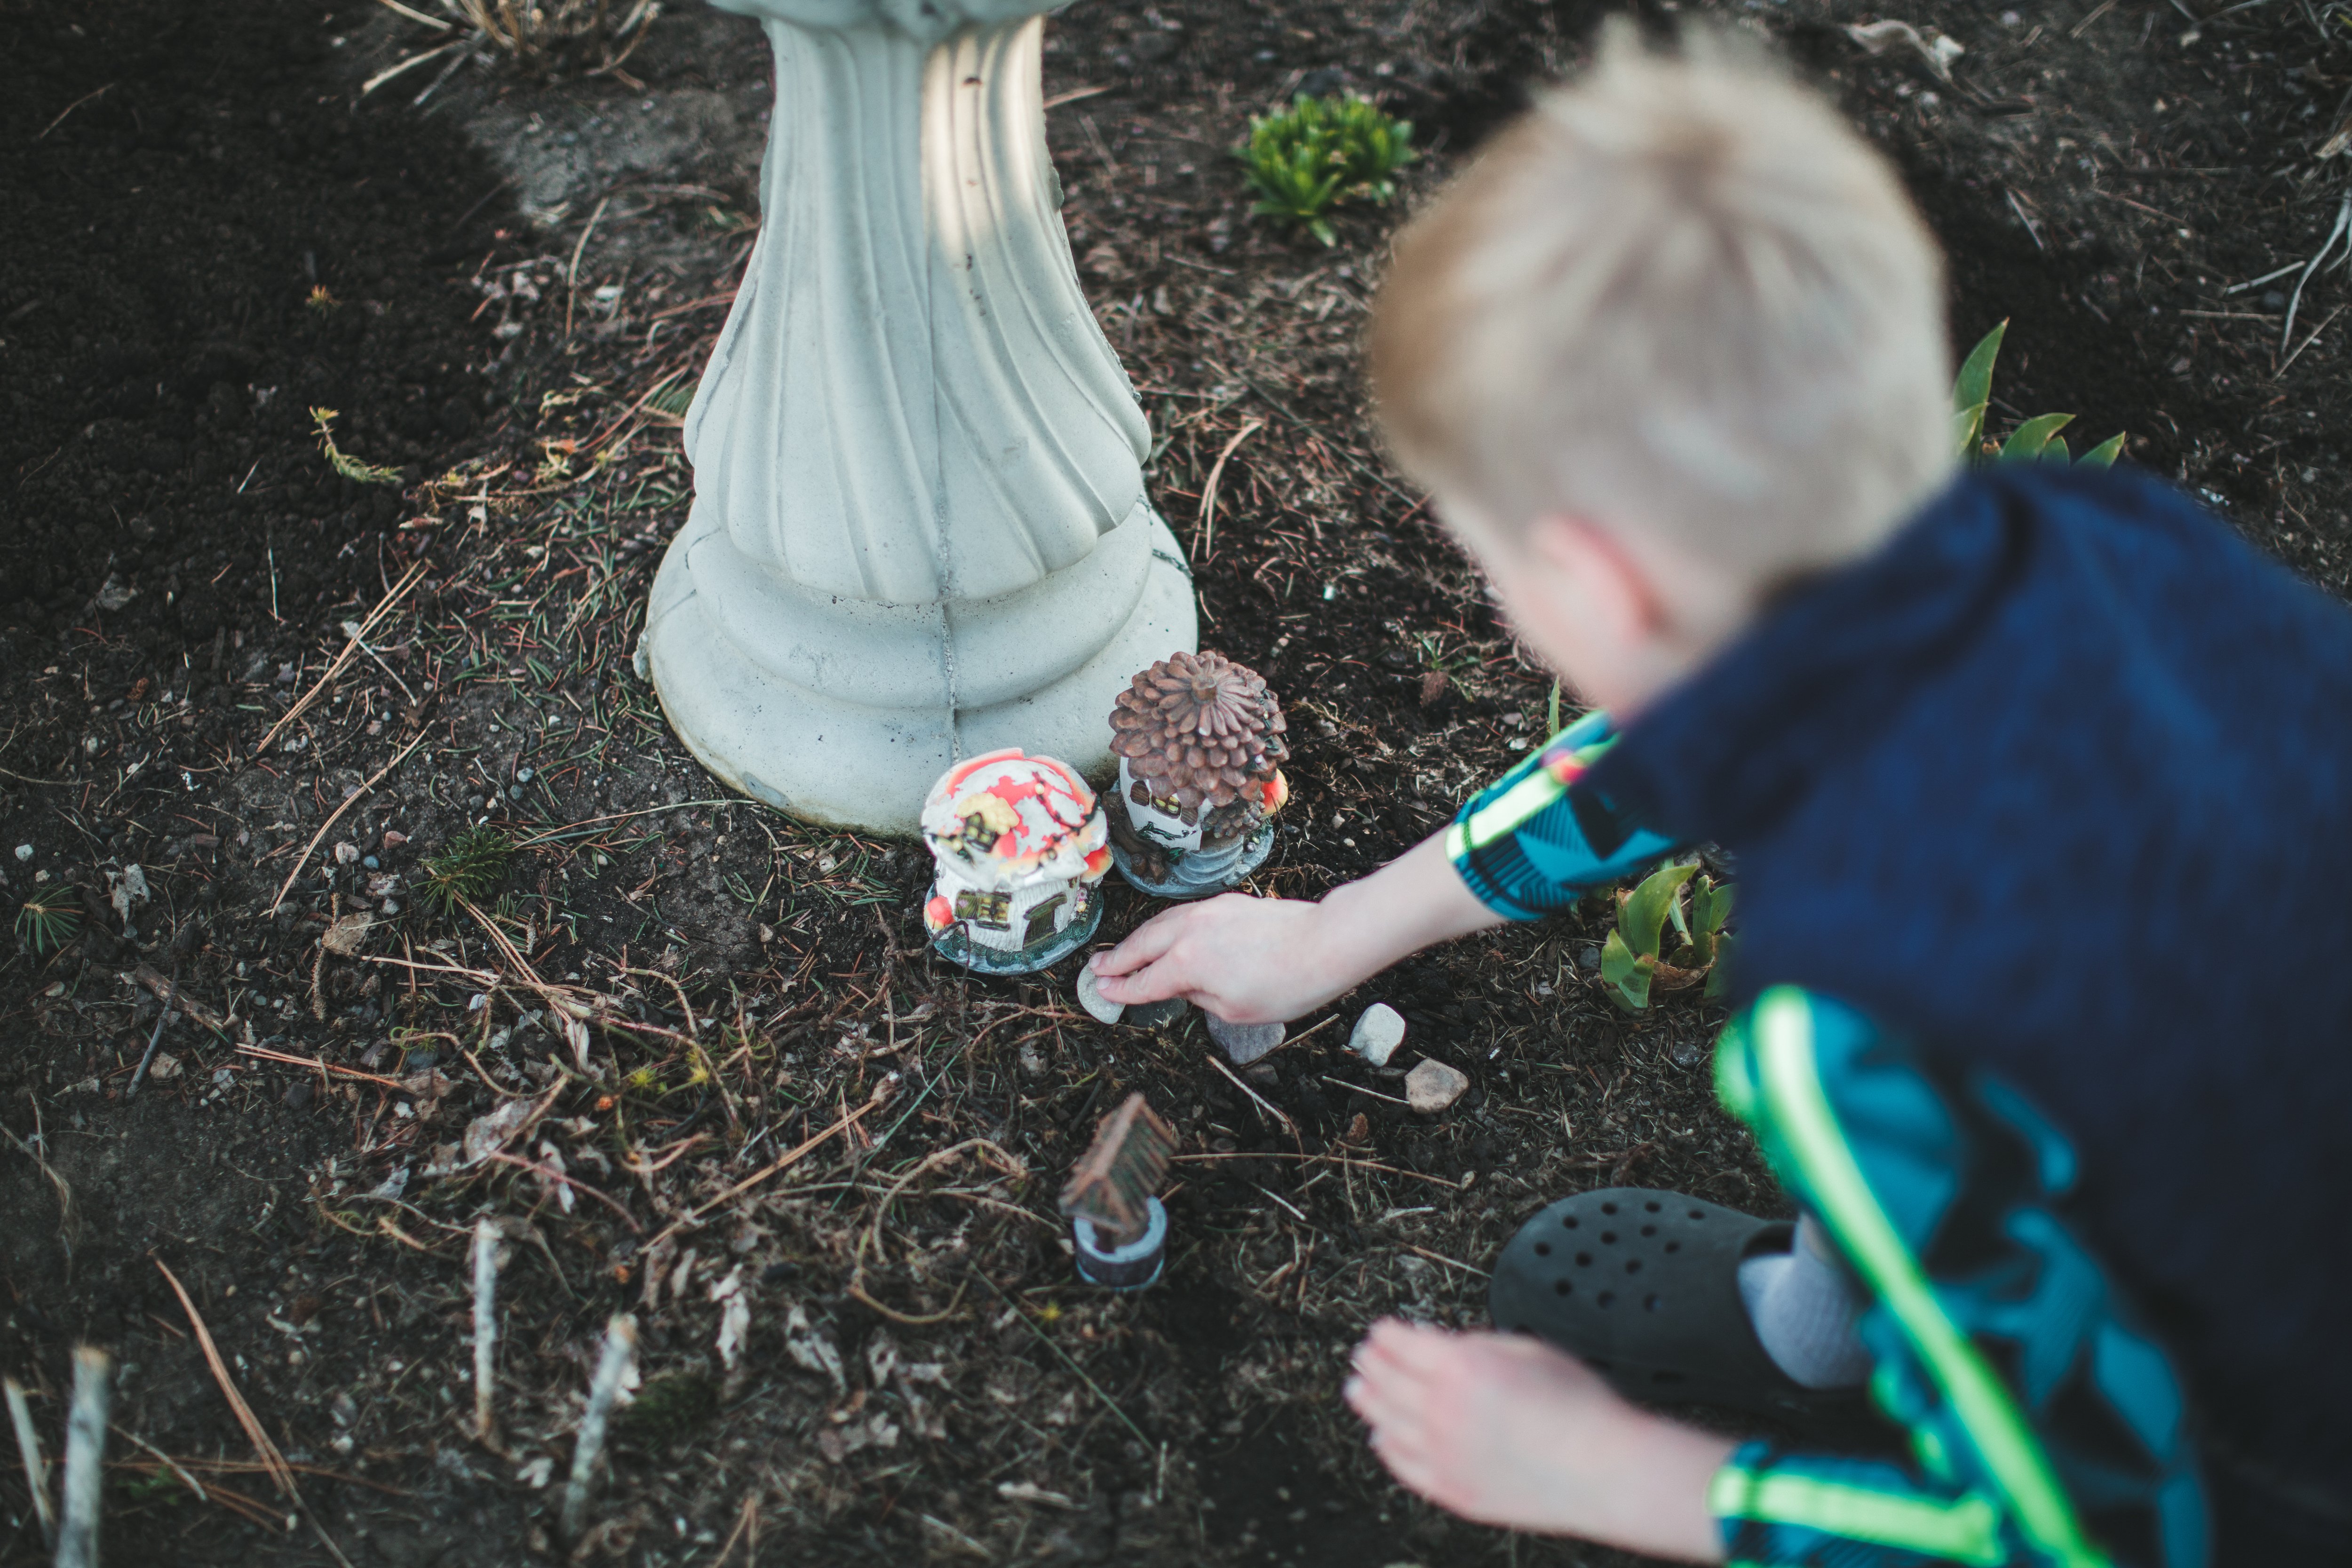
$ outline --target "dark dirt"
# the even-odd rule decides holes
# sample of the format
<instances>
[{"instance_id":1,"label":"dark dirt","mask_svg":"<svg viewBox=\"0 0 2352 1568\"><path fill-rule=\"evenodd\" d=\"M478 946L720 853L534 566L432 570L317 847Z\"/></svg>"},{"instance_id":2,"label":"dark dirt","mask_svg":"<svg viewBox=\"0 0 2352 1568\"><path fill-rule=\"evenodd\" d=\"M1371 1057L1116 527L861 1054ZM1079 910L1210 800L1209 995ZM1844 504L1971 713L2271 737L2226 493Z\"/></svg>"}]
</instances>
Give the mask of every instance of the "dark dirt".
<instances>
[{"instance_id":1,"label":"dark dirt","mask_svg":"<svg viewBox=\"0 0 2352 1568\"><path fill-rule=\"evenodd\" d=\"M71 1345L95 1341L122 1363L109 1562L331 1562L308 1523L290 1532L156 1262L178 1274L324 1532L357 1564L553 1561L552 1505L604 1317L637 1312L645 1382L625 1418L587 1555L636 1562L1608 1563L1614 1554L1448 1521L1387 1486L1334 1396L1346 1349L1378 1312L1480 1321L1483 1267L1523 1215L1569 1189L1633 1180L1759 1208L1778 1203L1747 1139L1707 1098L1708 1008L1687 994L1629 1018L1591 979L1597 914L1495 933L1414 960L1316 1016L1249 1082L1294 1134L1206 1065L1198 1030L1102 1029L1072 1005L1066 975L982 983L924 954L919 848L818 836L717 794L667 733L628 661L646 585L689 493L666 390L691 384L748 243L766 62L747 25L681 7L614 76L543 82L432 64L362 100L359 81L434 39L374 5L0 7L0 48L24 84L0 112L0 872L8 903L71 887L82 929L61 953L8 940L0 972L0 1363L31 1384L52 1453ZM1416 196L1584 47L1604 4L1169 4L1139 15L1081 5L1049 24L1048 118L1080 270L1155 422L1154 499L1189 540L1206 468L1241 429L1201 574L1205 641L1264 670L1290 708L1297 798L1259 890L1309 897L1396 854L1537 736L1549 691L1369 433L1354 349L1392 211L1349 215L1330 251L1251 223L1224 149L1294 88L1376 94L1421 126ZM2168 0L1995 11L1937 0L1904 14L1966 44L1952 83L1845 38L1858 5L1747 6L1900 163L1951 253L1957 341L2010 318L1996 421L2068 407L2336 593L2347 589L2340 274L2312 280L2282 370L2285 279L2223 291L2311 253L2333 221L2344 175L2315 155L2343 115L2352 53L2287 5L2189 26ZM1141 1087L1185 1133L1169 1279L1142 1297L1109 1300L1072 1285L1050 1201L1095 1116ZM469 1435L467 1233L481 1214L509 1225L498 1436ZM1433 1122L1342 1049L1349 1018L1376 997L1406 1014L1408 1047L1469 1073L1471 1095ZM479 919L419 899L421 860L483 819L522 845ZM652 1238L898 1074L896 1096L864 1124L657 1247ZM520 1094L551 1104L510 1165L428 1175L470 1120ZM160 1002L119 978L143 963L226 1025L167 1026L171 1075L125 1094ZM583 1079L522 965L594 1006L593 1080ZM398 483L337 479L312 433L311 406L335 407L341 447ZM751 1306L748 1346L731 1372L715 1346L729 1279ZM13 1467L0 1563L40 1556ZM422 567L341 671L321 678L413 565ZM321 947L332 921L374 912L349 956ZM152 898L109 905L133 864ZM1150 912L1117 895L1106 936Z\"/></svg>"}]
</instances>

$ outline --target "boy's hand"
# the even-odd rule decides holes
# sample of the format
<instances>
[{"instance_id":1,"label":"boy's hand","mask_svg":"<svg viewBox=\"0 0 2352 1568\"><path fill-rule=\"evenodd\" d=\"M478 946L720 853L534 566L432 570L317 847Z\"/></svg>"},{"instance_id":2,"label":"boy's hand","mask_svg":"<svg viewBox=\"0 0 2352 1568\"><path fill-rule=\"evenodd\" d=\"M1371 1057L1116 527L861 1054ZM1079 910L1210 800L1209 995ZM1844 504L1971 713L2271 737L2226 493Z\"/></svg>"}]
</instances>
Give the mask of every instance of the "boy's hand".
<instances>
[{"instance_id":1,"label":"boy's hand","mask_svg":"<svg viewBox=\"0 0 2352 1568\"><path fill-rule=\"evenodd\" d=\"M1141 926L1117 947L1091 960L1101 995L1113 1003L1138 1005L1178 996L1231 1022L1284 1022L1321 1005L1352 986L1359 978L1335 973L1320 952L1319 938L1327 918L1324 906L1299 900L1264 899L1231 893L1164 911Z\"/></svg>"},{"instance_id":2,"label":"boy's hand","mask_svg":"<svg viewBox=\"0 0 2352 1568\"><path fill-rule=\"evenodd\" d=\"M1501 923L1500 918L1472 895L1445 855L1442 834L1433 836L1361 881L1340 886L1318 903L1228 894L1163 912L1139 928L1116 948L1091 960L1103 997L1131 1005L1180 996L1230 1022L1286 1022L1347 992L1390 964L1432 943Z\"/></svg>"},{"instance_id":3,"label":"boy's hand","mask_svg":"<svg viewBox=\"0 0 2352 1568\"><path fill-rule=\"evenodd\" d=\"M1524 1531L1576 1535L1651 1554L1708 1563L1722 1561L1722 1547L1706 1501L1710 1480L1737 1445L1667 1421L1629 1405L1584 1364L1532 1338L1492 1333L1458 1333L1390 1319L1376 1322L1358 1348L1343 1396L1368 1426L1373 1449L1402 1486L1464 1517Z\"/></svg>"}]
</instances>

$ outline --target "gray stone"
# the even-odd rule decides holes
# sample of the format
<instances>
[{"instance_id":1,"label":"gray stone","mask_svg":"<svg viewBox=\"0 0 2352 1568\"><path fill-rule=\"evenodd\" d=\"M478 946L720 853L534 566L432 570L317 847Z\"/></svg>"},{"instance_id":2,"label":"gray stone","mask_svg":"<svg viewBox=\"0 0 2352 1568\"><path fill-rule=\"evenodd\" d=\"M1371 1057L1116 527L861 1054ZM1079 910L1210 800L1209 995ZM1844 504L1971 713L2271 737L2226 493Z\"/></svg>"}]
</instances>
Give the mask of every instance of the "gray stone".
<instances>
[{"instance_id":1,"label":"gray stone","mask_svg":"<svg viewBox=\"0 0 2352 1568\"><path fill-rule=\"evenodd\" d=\"M1374 1004L1360 1016L1351 1034L1349 1047L1374 1067L1384 1067L1406 1037L1407 1026L1402 1016L1385 1004Z\"/></svg>"},{"instance_id":2,"label":"gray stone","mask_svg":"<svg viewBox=\"0 0 2352 1568\"><path fill-rule=\"evenodd\" d=\"M1203 1016L1208 1033L1235 1065L1246 1066L1265 1057L1283 1042L1287 1032L1282 1023L1245 1024L1230 1022L1204 1011Z\"/></svg>"},{"instance_id":3,"label":"gray stone","mask_svg":"<svg viewBox=\"0 0 2352 1568\"><path fill-rule=\"evenodd\" d=\"M1078 970L1075 985L1076 999L1087 1015L1107 1025L1117 1025L1126 1011L1125 1005L1110 1001L1102 995L1090 963L1082 963Z\"/></svg>"},{"instance_id":4,"label":"gray stone","mask_svg":"<svg viewBox=\"0 0 2352 1568\"><path fill-rule=\"evenodd\" d=\"M1416 1111L1433 1115L1444 1110L1460 1099L1469 1087L1469 1079L1456 1068L1433 1059L1423 1059L1406 1075L1405 1085L1408 1104Z\"/></svg>"},{"instance_id":5,"label":"gray stone","mask_svg":"<svg viewBox=\"0 0 2352 1568\"><path fill-rule=\"evenodd\" d=\"M1181 1021L1191 1005L1181 998L1171 997L1155 1003L1133 1005L1126 1008L1126 1021L1130 1024L1154 1029L1169 1027Z\"/></svg>"}]
</instances>

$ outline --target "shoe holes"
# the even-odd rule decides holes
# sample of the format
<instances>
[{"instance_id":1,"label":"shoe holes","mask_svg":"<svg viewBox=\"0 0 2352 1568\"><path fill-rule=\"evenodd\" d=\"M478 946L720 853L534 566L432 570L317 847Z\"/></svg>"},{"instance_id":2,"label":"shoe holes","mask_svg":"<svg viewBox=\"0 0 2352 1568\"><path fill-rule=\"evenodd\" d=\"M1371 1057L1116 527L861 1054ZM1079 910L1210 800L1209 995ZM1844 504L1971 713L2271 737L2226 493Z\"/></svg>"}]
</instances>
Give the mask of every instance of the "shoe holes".
<instances>
[{"instance_id":1,"label":"shoe holes","mask_svg":"<svg viewBox=\"0 0 2352 1568\"><path fill-rule=\"evenodd\" d=\"M1642 1266L1640 1258L1632 1258L1627 1260L1624 1268L1624 1272L1629 1275L1636 1274L1640 1272Z\"/></svg>"},{"instance_id":2,"label":"shoe holes","mask_svg":"<svg viewBox=\"0 0 2352 1568\"><path fill-rule=\"evenodd\" d=\"M1613 1292L1601 1291L1597 1298L1597 1305L1604 1310L1612 1306L1615 1299Z\"/></svg>"},{"instance_id":3,"label":"shoe holes","mask_svg":"<svg viewBox=\"0 0 2352 1568\"><path fill-rule=\"evenodd\" d=\"M1657 1227L1654 1225L1645 1225L1641 1227L1640 1235L1645 1237L1654 1237L1657 1233Z\"/></svg>"},{"instance_id":4,"label":"shoe holes","mask_svg":"<svg viewBox=\"0 0 2352 1568\"><path fill-rule=\"evenodd\" d=\"M1569 1296L1572 1291L1572 1284L1570 1280L1563 1279L1555 1281L1553 1287L1555 1294L1561 1297Z\"/></svg>"},{"instance_id":5,"label":"shoe holes","mask_svg":"<svg viewBox=\"0 0 2352 1568\"><path fill-rule=\"evenodd\" d=\"M1679 1251L1680 1246L1679 1241L1670 1240L1664 1244L1664 1250L1669 1255Z\"/></svg>"},{"instance_id":6,"label":"shoe holes","mask_svg":"<svg viewBox=\"0 0 2352 1568\"><path fill-rule=\"evenodd\" d=\"M1706 1216L1705 1211L1696 1208L1693 1208L1688 1211L1689 1219L1695 1222L1703 1222Z\"/></svg>"},{"instance_id":7,"label":"shoe holes","mask_svg":"<svg viewBox=\"0 0 2352 1568\"><path fill-rule=\"evenodd\" d=\"M1601 1233L1600 1239L1603 1244L1613 1245L1617 1239L1617 1234L1613 1231L1604 1231Z\"/></svg>"},{"instance_id":8,"label":"shoe holes","mask_svg":"<svg viewBox=\"0 0 2352 1568\"><path fill-rule=\"evenodd\" d=\"M1643 1303L1643 1309L1647 1311L1654 1312L1657 1311L1662 1304L1662 1297L1655 1293L1652 1293L1644 1297Z\"/></svg>"},{"instance_id":9,"label":"shoe holes","mask_svg":"<svg viewBox=\"0 0 2352 1568\"><path fill-rule=\"evenodd\" d=\"M1548 1242L1538 1241L1534 1244L1533 1250L1539 1257L1549 1257L1551 1249Z\"/></svg>"},{"instance_id":10,"label":"shoe holes","mask_svg":"<svg viewBox=\"0 0 2352 1568\"><path fill-rule=\"evenodd\" d=\"M1561 1224L1563 1228L1572 1230L1579 1228L1580 1221L1574 1215L1562 1216Z\"/></svg>"},{"instance_id":11,"label":"shoe holes","mask_svg":"<svg viewBox=\"0 0 2352 1568\"><path fill-rule=\"evenodd\" d=\"M1617 1213L1617 1205L1612 1202L1605 1202L1601 1205L1601 1209L1603 1214L1612 1215Z\"/></svg>"},{"instance_id":12,"label":"shoe holes","mask_svg":"<svg viewBox=\"0 0 2352 1568\"><path fill-rule=\"evenodd\" d=\"M1592 1255L1588 1252L1580 1252L1575 1255L1575 1262L1580 1267L1590 1267L1592 1261Z\"/></svg>"},{"instance_id":13,"label":"shoe holes","mask_svg":"<svg viewBox=\"0 0 2352 1568\"><path fill-rule=\"evenodd\" d=\"M1654 1200L1645 1203L1644 1207L1645 1211L1654 1214L1661 1212L1662 1206L1658 1202Z\"/></svg>"}]
</instances>

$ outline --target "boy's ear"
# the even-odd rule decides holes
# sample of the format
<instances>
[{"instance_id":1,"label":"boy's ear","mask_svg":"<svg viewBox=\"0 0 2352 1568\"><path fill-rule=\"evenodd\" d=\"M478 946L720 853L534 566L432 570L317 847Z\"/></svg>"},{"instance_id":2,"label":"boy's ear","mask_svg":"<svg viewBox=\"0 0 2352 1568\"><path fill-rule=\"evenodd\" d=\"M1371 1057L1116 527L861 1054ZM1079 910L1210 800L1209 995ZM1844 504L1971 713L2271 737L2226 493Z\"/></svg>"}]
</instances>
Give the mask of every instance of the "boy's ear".
<instances>
[{"instance_id":1,"label":"boy's ear","mask_svg":"<svg viewBox=\"0 0 2352 1568\"><path fill-rule=\"evenodd\" d=\"M1666 622L1665 607L1654 591L1644 565L1608 530L1574 515L1555 514L1540 517L1528 526L1525 538L1528 551L1559 579L1579 602L1581 614L1595 619L1612 643L1620 647L1640 646L1656 637Z\"/></svg>"}]
</instances>

